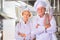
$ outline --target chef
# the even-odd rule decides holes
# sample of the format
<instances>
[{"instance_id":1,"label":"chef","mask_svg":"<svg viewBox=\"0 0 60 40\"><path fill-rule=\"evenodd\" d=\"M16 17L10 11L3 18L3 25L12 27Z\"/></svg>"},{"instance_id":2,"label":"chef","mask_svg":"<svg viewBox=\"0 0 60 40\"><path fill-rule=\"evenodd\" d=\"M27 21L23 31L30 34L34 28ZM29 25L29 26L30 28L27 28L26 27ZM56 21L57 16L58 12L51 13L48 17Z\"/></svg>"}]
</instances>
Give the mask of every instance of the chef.
<instances>
[{"instance_id":1,"label":"chef","mask_svg":"<svg viewBox=\"0 0 60 40\"><path fill-rule=\"evenodd\" d=\"M31 35L30 37L31 33L31 24L30 20L31 14L30 12L27 8L23 10L22 13L22 17L18 24L17 23L16 30L16 40L31 40Z\"/></svg>"},{"instance_id":2,"label":"chef","mask_svg":"<svg viewBox=\"0 0 60 40\"><path fill-rule=\"evenodd\" d=\"M36 15L33 19L33 24L34 28L32 29L35 29L31 31L31 34L33 34L35 38L36 35L36 40L57 40L57 39L55 34L56 30L57 25L56 27L56 22L54 18L54 16L51 16L53 17L49 20L45 20L47 21L44 23L45 17L45 13L47 4L45 2L41 1L36 1L34 5L34 7L37 13L37 17ZM49 23L49 21L50 21L50 22Z\"/></svg>"},{"instance_id":3,"label":"chef","mask_svg":"<svg viewBox=\"0 0 60 40\"><path fill-rule=\"evenodd\" d=\"M49 0L36 0L36 1L42 1L45 2L47 5L46 5L46 12L45 13L47 13L52 16L54 12L54 9L52 8L51 3L49 2ZM34 7L36 7L35 4ZM36 4L36 3L35 3Z\"/></svg>"}]
</instances>

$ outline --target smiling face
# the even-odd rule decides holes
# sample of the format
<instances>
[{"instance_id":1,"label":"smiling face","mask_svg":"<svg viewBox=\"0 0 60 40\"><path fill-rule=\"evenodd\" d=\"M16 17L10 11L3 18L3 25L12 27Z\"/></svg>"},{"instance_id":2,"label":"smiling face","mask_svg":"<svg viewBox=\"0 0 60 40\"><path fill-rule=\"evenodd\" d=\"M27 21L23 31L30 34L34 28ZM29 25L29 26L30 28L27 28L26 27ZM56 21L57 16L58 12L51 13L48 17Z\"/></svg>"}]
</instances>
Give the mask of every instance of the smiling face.
<instances>
[{"instance_id":1,"label":"smiling face","mask_svg":"<svg viewBox=\"0 0 60 40\"><path fill-rule=\"evenodd\" d=\"M31 15L29 11L28 10L24 10L26 11L23 11L22 15L24 20L27 21Z\"/></svg>"},{"instance_id":2,"label":"smiling face","mask_svg":"<svg viewBox=\"0 0 60 40\"><path fill-rule=\"evenodd\" d=\"M42 7L38 7L37 10L39 16L43 16L45 14L46 8Z\"/></svg>"}]
</instances>

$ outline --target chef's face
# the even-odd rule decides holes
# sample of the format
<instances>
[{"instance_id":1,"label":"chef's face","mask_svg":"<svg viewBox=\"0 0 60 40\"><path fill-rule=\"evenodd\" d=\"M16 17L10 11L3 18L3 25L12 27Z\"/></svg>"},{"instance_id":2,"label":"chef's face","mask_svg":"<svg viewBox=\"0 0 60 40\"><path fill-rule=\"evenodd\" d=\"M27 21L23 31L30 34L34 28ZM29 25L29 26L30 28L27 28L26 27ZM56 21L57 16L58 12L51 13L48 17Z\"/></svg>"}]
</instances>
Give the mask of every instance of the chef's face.
<instances>
[{"instance_id":1,"label":"chef's face","mask_svg":"<svg viewBox=\"0 0 60 40\"><path fill-rule=\"evenodd\" d=\"M29 11L28 12L27 10L23 12L22 15L24 20L28 20L31 15Z\"/></svg>"},{"instance_id":2,"label":"chef's face","mask_svg":"<svg viewBox=\"0 0 60 40\"><path fill-rule=\"evenodd\" d=\"M46 8L42 7L38 7L37 10L39 16L41 16L45 14Z\"/></svg>"}]
</instances>

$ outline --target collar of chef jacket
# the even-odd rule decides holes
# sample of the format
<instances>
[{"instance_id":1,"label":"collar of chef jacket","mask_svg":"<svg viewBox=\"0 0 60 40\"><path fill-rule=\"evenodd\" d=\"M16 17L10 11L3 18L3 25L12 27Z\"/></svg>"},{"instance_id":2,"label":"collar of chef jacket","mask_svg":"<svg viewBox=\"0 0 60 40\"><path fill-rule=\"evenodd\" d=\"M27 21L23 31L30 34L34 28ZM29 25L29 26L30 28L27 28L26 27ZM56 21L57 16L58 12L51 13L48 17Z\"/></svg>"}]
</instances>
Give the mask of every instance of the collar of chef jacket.
<instances>
[{"instance_id":1,"label":"collar of chef jacket","mask_svg":"<svg viewBox=\"0 0 60 40\"><path fill-rule=\"evenodd\" d=\"M23 20L23 18L21 18L19 22L25 24ZM30 23L30 19L29 19L26 24L29 24Z\"/></svg>"}]
</instances>

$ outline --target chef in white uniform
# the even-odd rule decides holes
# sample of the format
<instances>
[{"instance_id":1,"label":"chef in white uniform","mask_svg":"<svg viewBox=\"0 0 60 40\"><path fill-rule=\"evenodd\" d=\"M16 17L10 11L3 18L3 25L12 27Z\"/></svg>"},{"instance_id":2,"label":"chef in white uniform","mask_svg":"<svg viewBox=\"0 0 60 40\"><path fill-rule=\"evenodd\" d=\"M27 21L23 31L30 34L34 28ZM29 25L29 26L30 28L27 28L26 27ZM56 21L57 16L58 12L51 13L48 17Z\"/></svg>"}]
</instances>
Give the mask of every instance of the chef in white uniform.
<instances>
[{"instance_id":1,"label":"chef in white uniform","mask_svg":"<svg viewBox=\"0 0 60 40\"><path fill-rule=\"evenodd\" d=\"M30 34L31 36L31 21L29 20L31 16L31 14L29 10L28 9L24 9L24 11L22 13L22 17L19 23L17 24L16 29L16 40L30 40L31 38Z\"/></svg>"},{"instance_id":2,"label":"chef in white uniform","mask_svg":"<svg viewBox=\"0 0 60 40\"><path fill-rule=\"evenodd\" d=\"M48 17L48 19L51 19L53 15L54 11L54 10L51 5L49 1L50 0L36 0L34 7L35 9L38 1L41 2L42 1L46 3L47 4L46 7L45 16L46 14L45 18L46 16L45 21Z\"/></svg>"},{"instance_id":3,"label":"chef in white uniform","mask_svg":"<svg viewBox=\"0 0 60 40\"><path fill-rule=\"evenodd\" d=\"M37 16L33 18L33 26L34 26L31 32L32 35L33 33L34 37L36 34L36 40L57 40L55 33L56 31L56 26L57 28L56 23L56 22L54 18L54 16L52 16L51 20L50 18L50 23L47 19L45 24L44 21L45 17L46 5L48 5L44 2L42 1L37 1L35 5L35 10L36 10L38 15Z\"/></svg>"}]
</instances>

